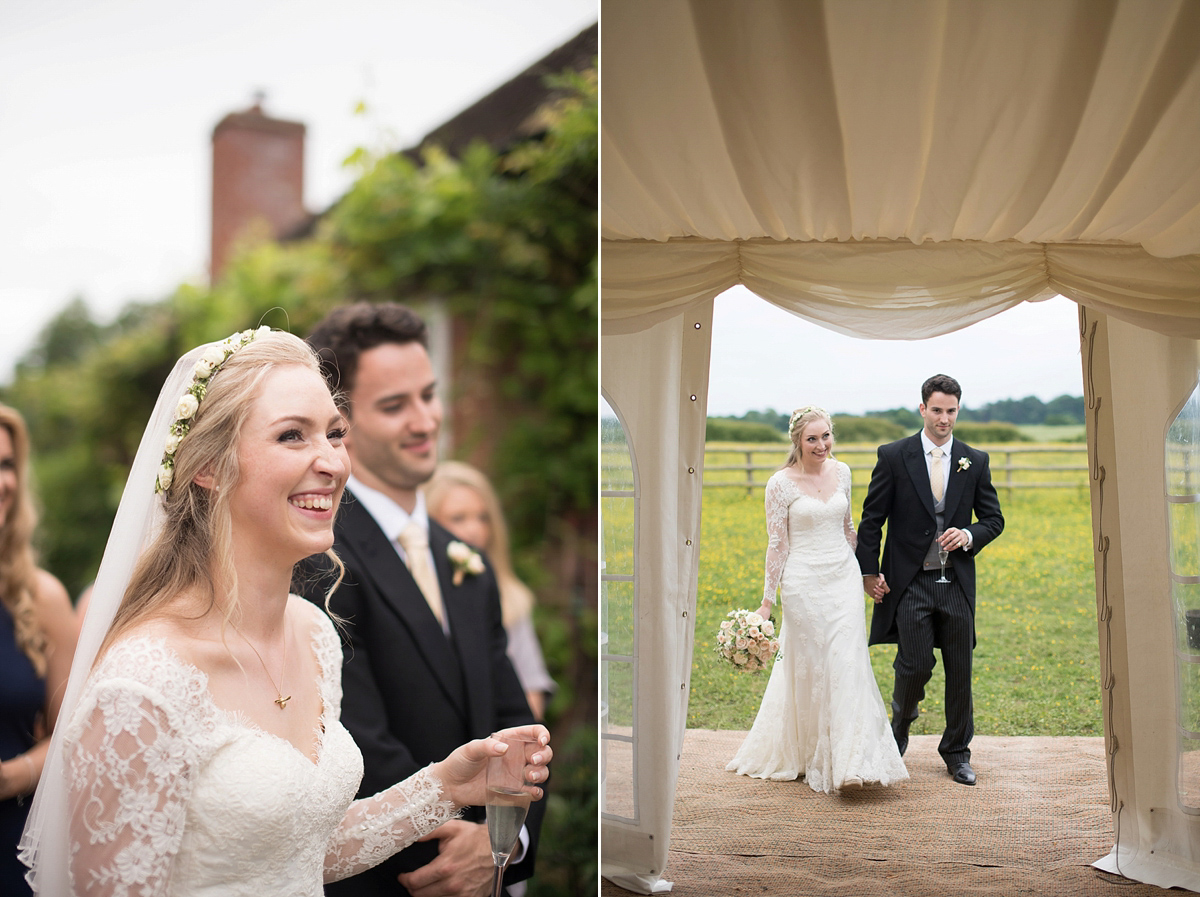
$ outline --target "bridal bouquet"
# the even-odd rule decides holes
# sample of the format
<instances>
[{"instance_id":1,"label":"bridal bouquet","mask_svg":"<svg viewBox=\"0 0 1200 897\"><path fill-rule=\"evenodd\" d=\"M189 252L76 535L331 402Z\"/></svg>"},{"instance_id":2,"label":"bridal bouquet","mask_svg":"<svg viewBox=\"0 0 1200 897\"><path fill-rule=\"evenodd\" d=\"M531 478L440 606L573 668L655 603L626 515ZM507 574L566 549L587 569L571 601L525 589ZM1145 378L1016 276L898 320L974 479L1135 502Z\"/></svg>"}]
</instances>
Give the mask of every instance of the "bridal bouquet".
<instances>
[{"instance_id":1,"label":"bridal bouquet","mask_svg":"<svg viewBox=\"0 0 1200 897\"><path fill-rule=\"evenodd\" d=\"M779 643L775 636L774 624L769 620L765 620L756 612L740 609L727 613L728 619L720 624L715 649L716 653L732 663L736 669L749 672L757 672L766 668L769 661L779 650Z\"/></svg>"}]
</instances>

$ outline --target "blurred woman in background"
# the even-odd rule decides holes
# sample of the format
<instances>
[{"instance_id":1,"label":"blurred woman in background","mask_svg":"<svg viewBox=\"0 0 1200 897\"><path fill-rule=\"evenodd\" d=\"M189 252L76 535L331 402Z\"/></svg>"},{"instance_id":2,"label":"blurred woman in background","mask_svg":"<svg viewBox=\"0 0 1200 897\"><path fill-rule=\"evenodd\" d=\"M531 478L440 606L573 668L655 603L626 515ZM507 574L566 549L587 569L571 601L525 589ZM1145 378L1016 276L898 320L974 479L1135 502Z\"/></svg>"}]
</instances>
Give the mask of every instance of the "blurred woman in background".
<instances>
[{"instance_id":1,"label":"blurred woman in background","mask_svg":"<svg viewBox=\"0 0 1200 897\"><path fill-rule=\"evenodd\" d=\"M13 409L0 404L0 762L0 895L31 894L24 880L25 867L17 859L17 846L28 811L28 797L38 784L72 660L76 637L75 619L66 590L55 577L37 567L32 538L37 519L29 486L29 443L23 418Z\"/></svg>"},{"instance_id":2,"label":"blurred woman in background","mask_svg":"<svg viewBox=\"0 0 1200 897\"><path fill-rule=\"evenodd\" d=\"M513 573L507 529L495 490L482 472L468 464L456 461L443 461L424 488L429 515L461 540L485 552L496 575L500 592L503 622L508 638L507 652L525 692L531 710L538 721L543 720L546 703L556 686L547 671L532 619L535 600L532 591Z\"/></svg>"}]
</instances>

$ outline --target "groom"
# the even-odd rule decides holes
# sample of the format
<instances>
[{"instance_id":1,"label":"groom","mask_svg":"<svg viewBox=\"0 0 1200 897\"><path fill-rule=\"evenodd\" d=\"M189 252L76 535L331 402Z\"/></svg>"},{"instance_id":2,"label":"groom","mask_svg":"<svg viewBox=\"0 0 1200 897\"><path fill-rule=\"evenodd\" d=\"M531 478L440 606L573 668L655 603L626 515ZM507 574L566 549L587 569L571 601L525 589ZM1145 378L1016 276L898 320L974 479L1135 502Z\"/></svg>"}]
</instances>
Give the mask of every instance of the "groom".
<instances>
[{"instance_id":1,"label":"groom","mask_svg":"<svg viewBox=\"0 0 1200 897\"><path fill-rule=\"evenodd\" d=\"M319 352L330 387L344 394L350 429L345 442L353 468L335 525L335 549L347 569L329 605L345 621L342 720L362 751L365 769L359 796L372 795L448 754L458 744L502 728L535 722L508 657L495 576L491 568L455 577L448 551L452 536L428 517L421 488L437 465L442 406L427 346L426 325L413 311L395 303L359 303L334 309L317 327L308 342ZM424 840L365 873L326 887L326 894L350 897L450 895L468 897L490 893L494 867L482 808L467 808L463 819L448 822ZM532 871L544 800L532 805L515 855L504 881L520 890ZM326 558L315 556L301 585L307 598L322 604L330 581L314 575Z\"/></svg>"},{"instance_id":2,"label":"groom","mask_svg":"<svg viewBox=\"0 0 1200 897\"><path fill-rule=\"evenodd\" d=\"M946 728L938 749L955 783L974 785L977 777L971 765L969 745L974 731L971 686L972 654L975 643L975 556L1004 529L998 496L991 482L988 455L952 437L961 398L961 386L951 377L937 374L923 383L919 411L924 423L921 433L881 446L863 506L856 552L866 591L875 601L869 644L897 643L892 728L901 756L907 748L909 728L916 717L935 663L933 648L941 648L945 674ZM879 550L884 522L889 528L880 569ZM943 584L938 548L949 551Z\"/></svg>"}]
</instances>

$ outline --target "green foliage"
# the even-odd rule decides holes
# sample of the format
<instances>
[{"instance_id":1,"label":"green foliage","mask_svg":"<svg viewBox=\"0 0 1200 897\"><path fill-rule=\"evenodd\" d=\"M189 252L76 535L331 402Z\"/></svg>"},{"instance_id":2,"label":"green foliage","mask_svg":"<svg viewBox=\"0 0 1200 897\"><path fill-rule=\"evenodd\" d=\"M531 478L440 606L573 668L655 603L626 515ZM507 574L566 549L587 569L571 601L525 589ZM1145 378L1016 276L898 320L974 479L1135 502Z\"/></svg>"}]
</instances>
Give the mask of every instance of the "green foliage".
<instances>
[{"instance_id":1,"label":"green foliage","mask_svg":"<svg viewBox=\"0 0 1200 897\"><path fill-rule=\"evenodd\" d=\"M433 149L420 167L402 155L379 158L332 212L325 231L345 275L348 293L367 298L443 299L453 313L472 323L467 358L497 388L504 404L478 416L471 433L459 435L468 447L499 433L493 460L505 476L497 481L519 550L548 536L548 521L566 514L594 515L596 455L596 328L598 300L596 205L597 177L596 85L593 77L570 76L571 93L545 113L552 125L543 140L530 141L499 157L483 143L472 146L460 162ZM521 426L504 425L517 418Z\"/></svg>"},{"instance_id":2,"label":"green foliage","mask_svg":"<svg viewBox=\"0 0 1200 897\"><path fill-rule=\"evenodd\" d=\"M955 426L954 433L965 442L975 445L998 443L1026 442L1033 441L1015 425L1006 423L976 423L968 421L960 421Z\"/></svg>"},{"instance_id":3,"label":"green foliage","mask_svg":"<svg viewBox=\"0 0 1200 897\"><path fill-rule=\"evenodd\" d=\"M779 442L786 441L786 436L768 423L747 421L748 420L709 417L706 423L706 440L711 441L756 443L754 442Z\"/></svg>"},{"instance_id":4,"label":"green foliage","mask_svg":"<svg viewBox=\"0 0 1200 897\"><path fill-rule=\"evenodd\" d=\"M1006 399L984 405L977 409L964 405L959 416L960 421L987 422L996 421L1017 424L1081 424L1085 422L1083 397L1063 395L1044 403L1034 395L1019 399Z\"/></svg>"},{"instance_id":5,"label":"green foliage","mask_svg":"<svg viewBox=\"0 0 1200 897\"><path fill-rule=\"evenodd\" d=\"M536 872L529 884L528 897L552 897L565 894L579 895L594 894L598 875L596 821L598 815L597 762L597 739L595 728L578 727L560 744L556 735L553 771L538 852Z\"/></svg>"},{"instance_id":6,"label":"green foliage","mask_svg":"<svg viewBox=\"0 0 1200 897\"><path fill-rule=\"evenodd\" d=\"M890 410L876 411L866 411L865 416L871 418L878 418L892 422L909 434L922 427L923 423L921 417L913 408L895 408Z\"/></svg>"},{"instance_id":7,"label":"green foliage","mask_svg":"<svg viewBox=\"0 0 1200 897\"><path fill-rule=\"evenodd\" d=\"M843 443L867 443L882 444L899 439L911 432L902 426L889 419L868 416L862 417L834 414L833 418L834 432L837 441Z\"/></svg>"},{"instance_id":8,"label":"green foliage","mask_svg":"<svg viewBox=\"0 0 1200 897\"><path fill-rule=\"evenodd\" d=\"M983 551L978 562L977 607L978 646L975 651L973 684L977 733L992 735L1096 735L1102 732L1089 495L1084 487L1073 489L1031 489L1003 495L1006 531ZM769 674L738 673L711 652L718 626L730 609L758 607L762 592L762 569L766 540L761 490L752 495L723 489L705 490L694 653L687 725L694 728L749 729L758 708ZM913 734L937 734L944 728L944 676L939 663L928 687ZM872 665L886 705L890 697L895 646L882 645L871 648ZM857 515L864 486L855 485Z\"/></svg>"}]
</instances>

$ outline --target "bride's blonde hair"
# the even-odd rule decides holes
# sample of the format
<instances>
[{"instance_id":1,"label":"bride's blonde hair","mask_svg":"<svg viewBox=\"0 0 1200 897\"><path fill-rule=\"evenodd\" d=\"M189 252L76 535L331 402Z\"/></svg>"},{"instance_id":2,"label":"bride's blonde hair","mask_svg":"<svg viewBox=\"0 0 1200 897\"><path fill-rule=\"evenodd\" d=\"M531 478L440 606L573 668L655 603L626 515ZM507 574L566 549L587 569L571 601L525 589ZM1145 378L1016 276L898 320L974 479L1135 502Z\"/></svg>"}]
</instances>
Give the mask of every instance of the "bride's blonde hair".
<instances>
[{"instance_id":1,"label":"bride's blonde hair","mask_svg":"<svg viewBox=\"0 0 1200 897\"><path fill-rule=\"evenodd\" d=\"M306 342L287 332L273 331L262 334L230 356L212 376L187 433L174 454L174 473L170 488L162 493L164 525L138 560L118 610L97 656L102 656L108 647L136 624L156 614L181 593L198 588L213 603L225 598L226 618L236 620L237 577L234 569L230 496L240 478L238 458L239 437L264 379L279 366L298 365L320 375L319 361ZM326 552L338 574L326 597L326 607L345 569L332 549ZM213 488L202 487L193 480L202 473L211 476Z\"/></svg>"},{"instance_id":2,"label":"bride's blonde hair","mask_svg":"<svg viewBox=\"0 0 1200 897\"><path fill-rule=\"evenodd\" d=\"M815 420L824 419L828 424L832 434L833 428L832 420L828 412L817 406L807 405L795 410L790 416L788 434L793 446L784 467L791 466L797 462L801 456L800 438L805 426Z\"/></svg>"}]
</instances>

